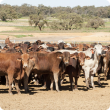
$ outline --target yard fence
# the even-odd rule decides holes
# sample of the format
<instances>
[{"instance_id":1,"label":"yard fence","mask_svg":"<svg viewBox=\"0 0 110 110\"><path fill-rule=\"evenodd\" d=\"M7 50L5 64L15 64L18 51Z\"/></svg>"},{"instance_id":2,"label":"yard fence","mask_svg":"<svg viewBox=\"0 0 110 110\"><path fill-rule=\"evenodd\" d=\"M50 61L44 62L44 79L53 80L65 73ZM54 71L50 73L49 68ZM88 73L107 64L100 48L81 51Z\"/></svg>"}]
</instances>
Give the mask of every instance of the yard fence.
<instances>
[{"instance_id":1,"label":"yard fence","mask_svg":"<svg viewBox=\"0 0 110 110\"><path fill-rule=\"evenodd\" d=\"M84 43L88 44L95 43L100 43L104 45L109 45L110 43L110 41L65 41L66 43L70 43L77 44ZM11 40L10 41L14 43L19 43L28 41L29 40L24 39L26 40L22 39L24 40L15 39ZM29 41L29 42L33 43L33 42L37 41L32 39L30 40ZM6 41L4 40L0 40L0 43L4 43ZM55 41L51 41L51 43L58 43ZM46 42L48 41L43 41Z\"/></svg>"}]
</instances>

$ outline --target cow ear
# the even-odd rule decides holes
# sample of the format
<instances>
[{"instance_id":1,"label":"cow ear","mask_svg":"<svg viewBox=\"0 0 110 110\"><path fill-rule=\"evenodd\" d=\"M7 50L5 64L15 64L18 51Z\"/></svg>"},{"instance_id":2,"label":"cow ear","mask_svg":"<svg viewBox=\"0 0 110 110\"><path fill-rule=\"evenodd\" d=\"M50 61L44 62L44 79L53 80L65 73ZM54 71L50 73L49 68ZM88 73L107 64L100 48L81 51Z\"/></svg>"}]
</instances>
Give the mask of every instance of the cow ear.
<instances>
[{"instance_id":1,"label":"cow ear","mask_svg":"<svg viewBox=\"0 0 110 110\"><path fill-rule=\"evenodd\" d=\"M71 54L70 57L71 58L77 59L79 57L78 53L77 55L73 54Z\"/></svg>"},{"instance_id":2,"label":"cow ear","mask_svg":"<svg viewBox=\"0 0 110 110\"><path fill-rule=\"evenodd\" d=\"M18 57L17 61L21 61L23 59L19 58Z\"/></svg>"},{"instance_id":3,"label":"cow ear","mask_svg":"<svg viewBox=\"0 0 110 110\"><path fill-rule=\"evenodd\" d=\"M35 58L34 57L30 57L30 60L35 61Z\"/></svg>"},{"instance_id":4,"label":"cow ear","mask_svg":"<svg viewBox=\"0 0 110 110\"><path fill-rule=\"evenodd\" d=\"M62 53L61 55L58 55L57 57L58 59L62 59L63 57Z\"/></svg>"},{"instance_id":5,"label":"cow ear","mask_svg":"<svg viewBox=\"0 0 110 110\"><path fill-rule=\"evenodd\" d=\"M13 48L17 49L21 49L20 48L19 46L17 46Z\"/></svg>"},{"instance_id":6,"label":"cow ear","mask_svg":"<svg viewBox=\"0 0 110 110\"><path fill-rule=\"evenodd\" d=\"M63 58L59 56L56 58L61 59Z\"/></svg>"},{"instance_id":7,"label":"cow ear","mask_svg":"<svg viewBox=\"0 0 110 110\"><path fill-rule=\"evenodd\" d=\"M84 57L88 60L90 60L90 57L88 56Z\"/></svg>"},{"instance_id":8,"label":"cow ear","mask_svg":"<svg viewBox=\"0 0 110 110\"><path fill-rule=\"evenodd\" d=\"M91 54L94 54L94 49L89 50L93 53Z\"/></svg>"},{"instance_id":9,"label":"cow ear","mask_svg":"<svg viewBox=\"0 0 110 110\"><path fill-rule=\"evenodd\" d=\"M109 50L106 48L102 50L107 51Z\"/></svg>"},{"instance_id":10,"label":"cow ear","mask_svg":"<svg viewBox=\"0 0 110 110\"><path fill-rule=\"evenodd\" d=\"M72 56L69 57L72 58L77 59L76 55L74 55Z\"/></svg>"}]
</instances>

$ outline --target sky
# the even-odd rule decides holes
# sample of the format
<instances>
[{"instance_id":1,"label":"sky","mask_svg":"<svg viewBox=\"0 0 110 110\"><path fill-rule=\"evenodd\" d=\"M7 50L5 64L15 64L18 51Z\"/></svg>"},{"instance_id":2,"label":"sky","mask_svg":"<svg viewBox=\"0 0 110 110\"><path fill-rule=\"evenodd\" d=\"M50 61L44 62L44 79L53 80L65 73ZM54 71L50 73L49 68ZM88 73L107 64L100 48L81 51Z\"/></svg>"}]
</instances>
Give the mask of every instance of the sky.
<instances>
[{"instance_id":1,"label":"sky","mask_svg":"<svg viewBox=\"0 0 110 110\"><path fill-rule=\"evenodd\" d=\"M18 5L19 6L25 3L35 6L38 6L38 4L43 4L45 6L49 6L53 7L62 6L66 7L67 6L74 7L79 5L82 6L92 6L93 5L97 7L102 6L109 6L110 4L110 0L0 0L0 4L4 4L4 3L12 5Z\"/></svg>"}]
</instances>

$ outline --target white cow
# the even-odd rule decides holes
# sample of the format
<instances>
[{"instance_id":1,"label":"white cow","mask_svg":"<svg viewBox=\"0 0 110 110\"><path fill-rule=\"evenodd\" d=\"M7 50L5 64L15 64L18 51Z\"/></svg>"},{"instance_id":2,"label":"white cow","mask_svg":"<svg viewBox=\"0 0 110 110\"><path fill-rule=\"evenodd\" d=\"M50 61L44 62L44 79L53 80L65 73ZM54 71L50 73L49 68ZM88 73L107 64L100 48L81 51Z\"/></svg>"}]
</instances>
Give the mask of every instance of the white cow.
<instances>
[{"instance_id":1,"label":"white cow","mask_svg":"<svg viewBox=\"0 0 110 110\"><path fill-rule=\"evenodd\" d=\"M66 45L72 48L71 44L69 43L66 44Z\"/></svg>"},{"instance_id":2,"label":"white cow","mask_svg":"<svg viewBox=\"0 0 110 110\"><path fill-rule=\"evenodd\" d=\"M39 47L43 47L43 48L47 49L48 46L45 44L41 44L43 45L39 45Z\"/></svg>"},{"instance_id":3,"label":"white cow","mask_svg":"<svg viewBox=\"0 0 110 110\"><path fill-rule=\"evenodd\" d=\"M89 78L91 81L91 85L94 89L95 87L93 82L94 78L94 74L96 73L98 66L99 60L101 56L102 50L102 45L98 44L94 46L94 59L88 59L90 60L86 59L85 58L85 62L83 66L82 67L83 71L84 69L86 83L87 88L89 88Z\"/></svg>"},{"instance_id":4,"label":"white cow","mask_svg":"<svg viewBox=\"0 0 110 110\"><path fill-rule=\"evenodd\" d=\"M58 40L58 44L61 43L66 43L62 40Z\"/></svg>"},{"instance_id":5,"label":"white cow","mask_svg":"<svg viewBox=\"0 0 110 110\"><path fill-rule=\"evenodd\" d=\"M89 48L85 51L81 51L73 50L67 50L63 49L61 50L56 50L56 51L64 53L62 52L69 52L70 54L74 54L76 52L80 53L81 52L85 53L85 55L90 57L91 59L92 54L91 50L94 48Z\"/></svg>"},{"instance_id":6,"label":"white cow","mask_svg":"<svg viewBox=\"0 0 110 110\"><path fill-rule=\"evenodd\" d=\"M82 70L83 68L85 75L86 85L89 89L89 78L91 80L91 84L93 88L95 88L94 85L93 80L95 72L96 73L98 66L99 60L101 56L102 50L102 45L98 44L93 47L95 48L89 48L85 51L80 51L74 50L76 51L70 50L63 50L65 49L61 50L57 50L60 52L70 52L70 54L74 54L76 52L81 53L79 52L84 52L86 56L90 57L89 59L85 59L85 62L83 66L82 65ZM92 57L92 53L94 49L94 58L91 58ZM98 81L100 84L99 80Z\"/></svg>"}]
</instances>

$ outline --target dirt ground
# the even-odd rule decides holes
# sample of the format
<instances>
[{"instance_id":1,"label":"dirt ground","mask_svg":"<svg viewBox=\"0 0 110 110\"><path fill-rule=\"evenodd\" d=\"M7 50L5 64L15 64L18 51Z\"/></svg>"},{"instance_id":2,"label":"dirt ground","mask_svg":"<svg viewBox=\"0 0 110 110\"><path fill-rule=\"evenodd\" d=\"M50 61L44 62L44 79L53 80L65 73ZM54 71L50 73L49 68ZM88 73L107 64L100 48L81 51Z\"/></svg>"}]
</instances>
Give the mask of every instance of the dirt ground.
<instances>
[{"instance_id":1,"label":"dirt ground","mask_svg":"<svg viewBox=\"0 0 110 110\"><path fill-rule=\"evenodd\" d=\"M8 93L8 88L4 85L0 85L0 107L4 110L43 110L41 109L48 110L107 110L110 106L110 79L106 81L103 80L103 74L101 74L101 81L102 87L98 86L97 81L98 78L96 76L94 79L95 87L97 87L93 90L91 87L87 92L86 87L84 81L84 76L81 76L78 81L78 90L70 91L70 85L68 77L66 77L64 82L62 85L61 91L59 92L54 91L46 90L40 85L30 84L30 92L29 94L25 94L24 89L21 90L22 95L18 95L14 89L13 91L14 95L12 96L11 97ZM62 40L70 42L79 41L110 41L110 33L106 32L99 32L95 33L24 33L0 33L0 39L5 39L9 34L10 39L23 40L29 41L33 40L34 41L40 39L44 41L57 42L57 41L62 39ZM13 37L13 35L19 35L31 35L31 34L35 37L31 37L17 38ZM15 29L12 26L12 28L0 27L0 31L6 30L9 29L10 31Z\"/></svg>"},{"instance_id":2,"label":"dirt ground","mask_svg":"<svg viewBox=\"0 0 110 110\"><path fill-rule=\"evenodd\" d=\"M17 41L21 41L21 40L25 41L29 41L34 42L35 40L39 40L39 39L46 42L57 42L59 40L64 40L66 42L73 42L77 41L80 42L87 41L85 42L89 41L91 42L95 41L93 42L97 41L95 42L106 41L110 41L110 33L108 32L102 32L86 33L19 33L13 32L15 33L0 33L0 39L3 40L1 39L6 39L8 37L11 39L15 39ZM4 26L0 27L0 32L7 31L11 31L9 32L16 30L18 30L14 27L2 27ZM14 37L14 35L27 35L27 37L19 38ZM32 35L34 37L29 37L28 35Z\"/></svg>"},{"instance_id":3,"label":"dirt ground","mask_svg":"<svg viewBox=\"0 0 110 110\"><path fill-rule=\"evenodd\" d=\"M110 106L110 78L108 81L104 81L103 78L103 74L101 74L101 81L102 87L98 86L97 81L97 77L94 78L95 87L97 87L93 90L91 87L87 92L84 81L86 81L85 80L84 76L81 76L78 81L78 90L70 91L70 85L68 77L66 77L63 84L62 83L62 88L60 92L52 91L48 90L48 91L39 85L30 84L30 94L25 94L23 89L21 90L22 94L20 95L19 95L14 91L13 90L14 95L12 96L11 97L8 93L8 88L4 86L0 85L0 107L4 110L42 110L42 109L47 110L107 110Z\"/></svg>"}]
</instances>

